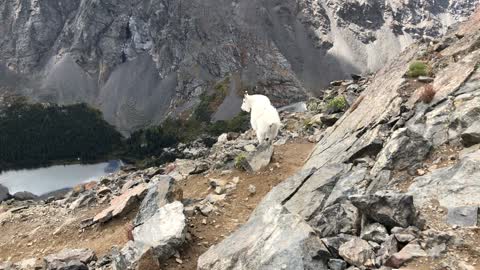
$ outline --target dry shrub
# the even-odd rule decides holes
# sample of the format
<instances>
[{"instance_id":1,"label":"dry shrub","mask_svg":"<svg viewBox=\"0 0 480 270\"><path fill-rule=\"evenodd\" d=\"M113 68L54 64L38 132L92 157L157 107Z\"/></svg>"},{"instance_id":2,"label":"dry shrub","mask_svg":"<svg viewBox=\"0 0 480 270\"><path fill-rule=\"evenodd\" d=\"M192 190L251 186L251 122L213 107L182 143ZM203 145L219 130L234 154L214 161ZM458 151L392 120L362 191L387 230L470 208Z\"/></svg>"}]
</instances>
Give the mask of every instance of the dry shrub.
<instances>
[{"instance_id":1,"label":"dry shrub","mask_svg":"<svg viewBox=\"0 0 480 270\"><path fill-rule=\"evenodd\" d=\"M434 89L432 84L428 84L424 86L423 89L420 94L419 100L427 104L431 102L434 98L436 93Z\"/></svg>"},{"instance_id":2,"label":"dry shrub","mask_svg":"<svg viewBox=\"0 0 480 270\"><path fill-rule=\"evenodd\" d=\"M124 230L125 228L126 235L128 240L130 241L134 241L133 232L134 227L132 223L128 223L127 225L126 223Z\"/></svg>"}]
</instances>

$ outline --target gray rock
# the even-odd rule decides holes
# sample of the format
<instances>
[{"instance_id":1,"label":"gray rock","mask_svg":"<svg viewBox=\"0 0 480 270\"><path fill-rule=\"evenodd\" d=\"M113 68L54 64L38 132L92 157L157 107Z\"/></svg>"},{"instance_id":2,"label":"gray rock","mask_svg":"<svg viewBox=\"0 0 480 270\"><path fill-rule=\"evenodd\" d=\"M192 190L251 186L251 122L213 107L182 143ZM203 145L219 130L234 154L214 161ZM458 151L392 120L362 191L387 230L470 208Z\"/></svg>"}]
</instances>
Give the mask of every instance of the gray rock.
<instances>
[{"instance_id":1,"label":"gray rock","mask_svg":"<svg viewBox=\"0 0 480 270\"><path fill-rule=\"evenodd\" d=\"M73 260L71 261L64 262L62 261L57 261L53 262L48 265L47 270L88 270L89 268L87 265L77 260Z\"/></svg>"},{"instance_id":2,"label":"gray rock","mask_svg":"<svg viewBox=\"0 0 480 270\"><path fill-rule=\"evenodd\" d=\"M93 192L91 191L87 192L85 192L82 194L74 201L70 204L69 209L70 209L74 210L88 205L94 202L95 202L96 199Z\"/></svg>"},{"instance_id":3,"label":"gray rock","mask_svg":"<svg viewBox=\"0 0 480 270\"><path fill-rule=\"evenodd\" d=\"M347 242L341 245L339 249L339 253L342 258L350 264L359 267L373 267L375 264L375 254L372 248L368 243L368 242L357 237L355 237Z\"/></svg>"},{"instance_id":4,"label":"gray rock","mask_svg":"<svg viewBox=\"0 0 480 270\"><path fill-rule=\"evenodd\" d=\"M148 191L146 195L142 201L138 212L134 222L135 226L143 223L154 215L158 210L160 208L167 204L172 203L175 199L175 195L173 194L173 190L175 181L172 177L168 176L164 176L156 175L151 181Z\"/></svg>"},{"instance_id":5,"label":"gray rock","mask_svg":"<svg viewBox=\"0 0 480 270\"><path fill-rule=\"evenodd\" d=\"M342 114L343 113L335 113L333 114L324 114L320 117L321 123L322 123L327 126L327 127L332 126L341 118Z\"/></svg>"},{"instance_id":6,"label":"gray rock","mask_svg":"<svg viewBox=\"0 0 480 270\"><path fill-rule=\"evenodd\" d=\"M415 178L412 184L409 188L408 193L413 196L415 200L415 204L420 206L431 200L438 200L441 206L446 207L459 207L467 205L476 204L480 201L480 187L477 182L480 176L480 151L476 151L466 155L456 164L452 166L434 170L430 173L423 176Z\"/></svg>"},{"instance_id":7,"label":"gray rock","mask_svg":"<svg viewBox=\"0 0 480 270\"><path fill-rule=\"evenodd\" d=\"M207 216L212 212L218 209L209 202L206 202L201 204L198 207L198 209L202 215Z\"/></svg>"},{"instance_id":8,"label":"gray rock","mask_svg":"<svg viewBox=\"0 0 480 270\"><path fill-rule=\"evenodd\" d=\"M174 170L167 175L172 177L177 181L185 179L188 175L200 174L200 173L204 172L209 169L208 164L205 163L205 162L197 160L181 159L177 159L174 163Z\"/></svg>"},{"instance_id":9,"label":"gray rock","mask_svg":"<svg viewBox=\"0 0 480 270\"><path fill-rule=\"evenodd\" d=\"M179 247L185 243L186 237L186 220L183 211L183 204L178 201L165 205L157 210L153 215L149 217L145 216L144 222L133 229L133 237L135 241L144 245L152 248L155 255L159 260L166 259L174 254Z\"/></svg>"},{"instance_id":10,"label":"gray rock","mask_svg":"<svg viewBox=\"0 0 480 270\"><path fill-rule=\"evenodd\" d=\"M420 236L420 231L417 227L411 226L407 228L396 227L392 228L391 232L395 237L398 242L403 243L407 243L412 241Z\"/></svg>"},{"instance_id":11,"label":"gray rock","mask_svg":"<svg viewBox=\"0 0 480 270\"><path fill-rule=\"evenodd\" d=\"M383 190L389 187L390 182L392 177L392 171L388 170L382 170L375 175L373 179L369 185L367 189L367 193L372 194L380 190Z\"/></svg>"},{"instance_id":12,"label":"gray rock","mask_svg":"<svg viewBox=\"0 0 480 270\"><path fill-rule=\"evenodd\" d=\"M16 192L13 196L14 199L19 201L34 200L38 198L38 196L30 192L24 191L22 192Z\"/></svg>"},{"instance_id":13,"label":"gray rock","mask_svg":"<svg viewBox=\"0 0 480 270\"><path fill-rule=\"evenodd\" d=\"M381 245L380 249L377 251L376 258L377 265L382 265L394 254L398 252L398 243L396 239L393 235L391 235L387 237L387 238Z\"/></svg>"},{"instance_id":14,"label":"gray rock","mask_svg":"<svg viewBox=\"0 0 480 270\"><path fill-rule=\"evenodd\" d=\"M447 223L451 225L457 225L461 227L465 227L476 226L477 224L478 210L478 206L465 206L461 207L457 207L449 208L448 210L447 219Z\"/></svg>"},{"instance_id":15,"label":"gray rock","mask_svg":"<svg viewBox=\"0 0 480 270\"><path fill-rule=\"evenodd\" d=\"M343 201L352 195L359 194L365 194L366 188L368 181L368 168L360 166L356 166L351 168L348 172L339 175L338 179L334 187L331 191L327 199L324 204L325 206L329 206L335 203ZM345 168L346 171L349 168Z\"/></svg>"},{"instance_id":16,"label":"gray rock","mask_svg":"<svg viewBox=\"0 0 480 270\"><path fill-rule=\"evenodd\" d=\"M134 241L130 241L120 250L113 249L111 258L113 259L112 268L115 270L132 269L136 269L138 263L142 258L145 254L149 253L150 247L140 242Z\"/></svg>"},{"instance_id":17,"label":"gray rock","mask_svg":"<svg viewBox=\"0 0 480 270\"><path fill-rule=\"evenodd\" d=\"M269 164L273 155L273 151L274 151L273 145L264 145L257 147L256 151L248 155L245 162L242 165L246 171L255 172L265 167Z\"/></svg>"},{"instance_id":18,"label":"gray rock","mask_svg":"<svg viewBox=\"0 0 480 270\"><path fill-rule=\"evenodd\" d=\"M270 208L265 212L256 214L249 219L249 221L230 236L218 244L210 248L207 252L200 256L198 263L198 270L209 269L209 270L222 269L327 269L328 251L320 239L316 237L312 229L297 215L289 213L284 207L279 205Z\"/></svg>"},{"instance_id":19,"label":"gray rock","mask_svg":"<svg viewBox=\"0 0 480 270\"><path fill-rule=\"evenodd\" d=\"M480 121L476 121L466 130L461 134L462 142L464 145L468 147L480 143Z\"/></svg>"},{"instance_id":20,"label":"gray rock","mask_svg":"<svg viewBox=\"0 0 480 270\"><path fill-rule=\"evenodd\" d=\"M4 186L0 184L0 202L7 200L11 198L11 194L10 196L8 189Z\"/></svg>"},{"instance_id":21,"label":"gray rock","mask_svg":"<svg viewBox=\"0 0 480 270\"><path fill-rule=\"evenodd\" d=\"M97 259L95 254L92 250L86 249L65 249L58 253L46 256L44 259L48 269L60 269L64 270L89 269L85 266L93 261Z\"/></svg>"},{"instance_id":22,"label":"gray rock","mask_svg":"<svg viewBox=\"0 0 480 270\"><path fill-rule=\"evenodd\" d=\"M341 233L346 234L351 234L355 235L359 230L360 220L357 208L353 206L349 201L344 203L337 203L322 210L318 215L313 217L308 223L317 231L320 237L328 237L337 235Z\"/></svg>"},{"instance_id":23,"label":"gray rock","mask_svg":"<svg viewBox=\"0 0 480 270\"><path fill-rule=\"evenodd\" d=\"M345 270L347 266L347 263L345 261L338 259L330 259L328 262L328 266L330 270Z\"/></svg>"},{"instance_id":24,"label":"gray rock","mask_svg":"<svg viewBox=\"0 0 480 270\"><path fill-rule=\"evenodd\" d=\"M339 234L339 235L332 237L323 238L321 239L322 241L329 251L331 255L335 258L340 258L339 251L340 246L347 242L351 240L355 236L343 234Z\"/></svg>"},{"instance_id":25,"label":"gray rock","mask_svg":"<svg viewBox=\"0 0 480 270\"><path fill-rule=\"evenodd\" d=\"M376 163L372 169L372 174L374 175L383 170L403 170L419 162L423 161L431 150L431 143L420 135L406 128L402 128L394 132L388 142L379 154L378 154Z\"/></svg>"},{"instance_id":26,"label":"gray rock","mask_svg":"<svg viewBox=\"0 0 480 270\"><path fill-rule=\"evenodd\" d=\"M382 225L378 223L374 223L366 225L363 229L362 229L360 237L365 240L368 241L372 241L378 243L380 243L385 242L388 236L388 233L385 227Z\"/></svg>"},{"instance_id":27,"label":"gray rock","mask_svg":"<svg viewBox=\"0 0 480 270\"><path fill-rule=\"evenodd\" d=\"M256 192L256 188L255 186L250 184L248 187L248 191L250 195L254 195Z\"/></svg>"},{"instance_id":28,"label":"gray rock","mask_svg":"<svg viewBox=\"0 0 480 270\"><path fill-rule=\"evenodd\" d=\"M415 225L416 219L416 210L413 201L413 197L410 195L394 193L384 192L379 191L374 194L368 195L355 195L350 197L351 202L364 214L371 219L384 225L388 228L392 228L396 226L407 227L411 225Z\"/></svg>"}]
</instances>

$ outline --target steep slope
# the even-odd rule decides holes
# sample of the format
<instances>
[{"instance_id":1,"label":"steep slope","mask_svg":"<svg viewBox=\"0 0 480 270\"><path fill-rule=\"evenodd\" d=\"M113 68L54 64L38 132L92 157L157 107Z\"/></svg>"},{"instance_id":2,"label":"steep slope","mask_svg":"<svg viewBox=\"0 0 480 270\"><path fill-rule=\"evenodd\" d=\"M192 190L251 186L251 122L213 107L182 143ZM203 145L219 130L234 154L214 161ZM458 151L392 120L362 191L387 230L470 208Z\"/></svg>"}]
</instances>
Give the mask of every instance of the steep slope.
<instances>
[{"instance_id":1,"label":"steep slope","mask_svg":"<svg viewBox=\"0 0 480 270\"><path fill-rule=\"evenodd\" d=\"M476 13L470 21L452 30L448 35L432 44L419 43L412 46L379 71L357 102L335 125L326 130L303 169L277 186L259 203L246 224L220 243L212 247L198 259L198 269L342 269L350 266L354 269L372 268L397 269L406 265L414 269L475 269L480 261L480 254L477 247L478 237L475 227L478 221L479 189L477 178L480 172L480 130L478 124L480 120L480 32L478 28L480 13ZM405 76L411 62L421 60L433 70L434 78L409 78ZM424 99L427 91L432 86L435 93L432 101Z\"/></svg>"},{"instance_id":2,"label":"steep slope","mask_svg":"<svg viewBox=\"0 0 480 270\"><path fill-rule=\"evenodd\" d=\"M227 76L231 76L229 95L215 118L229 117L236 112L230 105L239 103L235 94L248 90L268 94L277 105L303 99L311 92L318 92L327 82L354 73L375 71L416 39L430 39L444 33L448 26L465 18L471 13L478 0L456 1L330 1L291 0L287 1L261 0L255 1L213 0L196 2L165 0L161 1L142 0L133 2L120 0L96 1L90 0L70 1L7 0L0 3L0 66L8 67L10 72L0 70L0 85L19 79L23 83L15 85L22 93L44 100L65 103L84 101L96 106L103 111L106 119L124 132L161 121L169 113L176 113L187 110L196 104L200 94L211 89L214 84Z\"/></svg>"}]
</instances>

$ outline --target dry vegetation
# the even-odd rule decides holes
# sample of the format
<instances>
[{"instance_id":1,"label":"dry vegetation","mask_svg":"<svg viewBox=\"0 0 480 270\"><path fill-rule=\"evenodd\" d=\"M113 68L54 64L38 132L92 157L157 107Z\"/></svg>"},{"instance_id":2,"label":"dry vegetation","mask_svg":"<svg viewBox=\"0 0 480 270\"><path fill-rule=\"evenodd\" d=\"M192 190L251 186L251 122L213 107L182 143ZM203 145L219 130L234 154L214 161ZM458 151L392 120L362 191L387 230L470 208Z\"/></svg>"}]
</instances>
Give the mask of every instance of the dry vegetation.
<instances>
[{"instance_id":1,"label":"dry vegetation","mask_svg":"<svg viewBox=\"0 0 480 270\"><path fill-rule=\"evenodd\" d=\"M426 104L427 104L431 103L435 96L435 91L432 84L426 84L421 91L419 98L420 101Z\"/></svg>"}]
</instances>

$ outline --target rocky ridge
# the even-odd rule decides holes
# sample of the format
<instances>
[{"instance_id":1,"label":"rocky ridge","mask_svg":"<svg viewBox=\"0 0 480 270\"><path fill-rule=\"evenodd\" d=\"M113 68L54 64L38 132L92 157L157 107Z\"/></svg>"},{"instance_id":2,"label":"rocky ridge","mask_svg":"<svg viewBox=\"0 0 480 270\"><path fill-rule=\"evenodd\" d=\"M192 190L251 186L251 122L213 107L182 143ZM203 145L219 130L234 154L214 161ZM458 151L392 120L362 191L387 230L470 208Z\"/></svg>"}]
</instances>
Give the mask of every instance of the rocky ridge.
<instances>
[{"instance_id":1,"label":"rocky ridge","mask_svg":"<svg viewBox=\"0 0 480 270\"><path fill-rule=\"evenodd\" d=\"M478 13L469 22L457 27L444 38L414 45L377 73L356 104L331 127L325 130L303 170L274 188L259 204L246 224L222 242L212 247L198 259L198 269L347 269L396 269L403 266L433 269L477 269L480 256L475 235L478 210L477 185L473 179L478 172L478 143L471 144L480 116L478 108L480 88L478 81L480 63L478 42L480 33L477 28L480 17ZM433 78L410 78L406 76L410 63L417 60L432 68ZM431 102L421 102L430 81L436 94Z\"/></svg>"}]
</instances>

